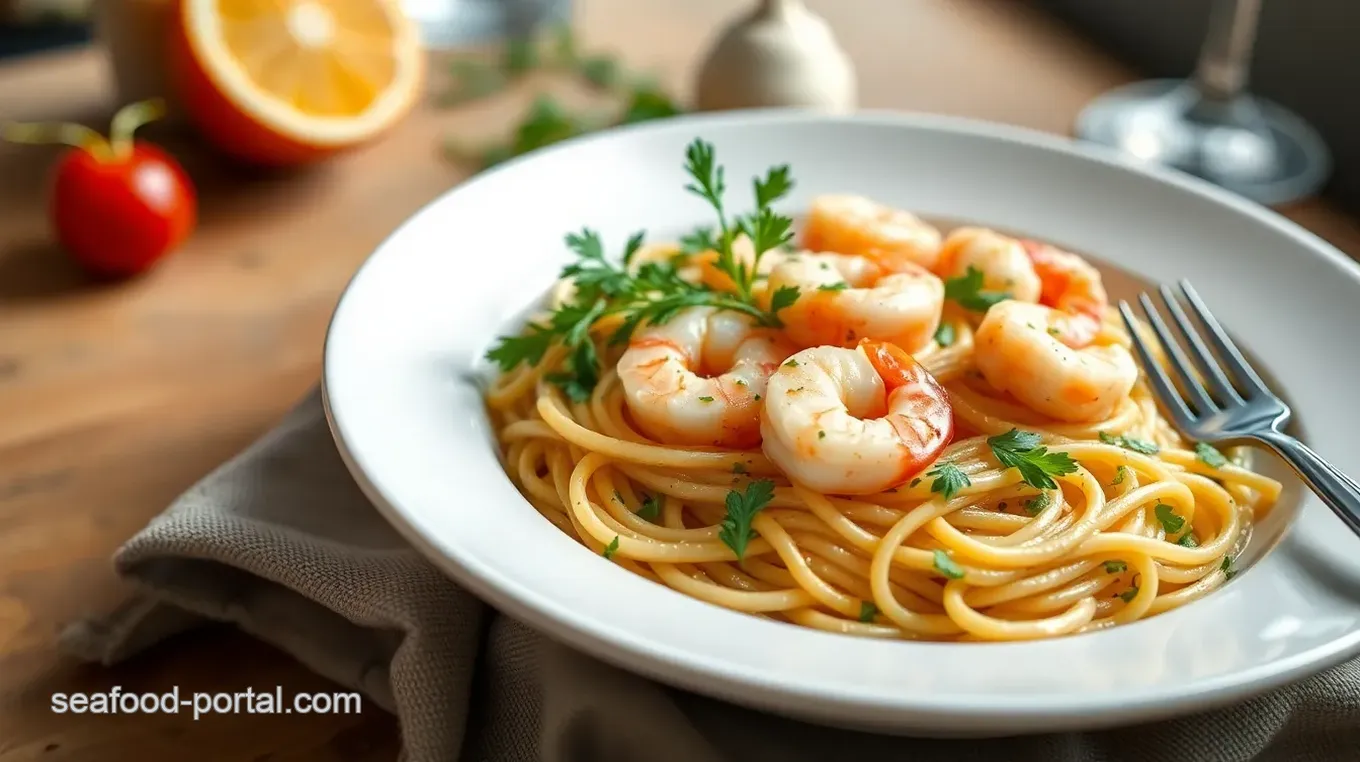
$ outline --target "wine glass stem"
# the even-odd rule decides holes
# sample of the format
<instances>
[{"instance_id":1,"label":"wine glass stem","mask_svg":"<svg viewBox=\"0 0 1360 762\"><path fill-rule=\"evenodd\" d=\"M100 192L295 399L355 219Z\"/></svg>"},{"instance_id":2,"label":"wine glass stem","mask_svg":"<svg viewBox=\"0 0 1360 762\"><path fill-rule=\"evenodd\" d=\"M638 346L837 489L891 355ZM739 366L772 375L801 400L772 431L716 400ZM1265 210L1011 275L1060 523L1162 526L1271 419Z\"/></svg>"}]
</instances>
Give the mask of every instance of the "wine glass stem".
<instances>
[{"instance_id":1,"label":"wine glass stem","mask_svg":"<svg viewBox=\"0 0 1360 762\"><path fill-rule=\"evenodd\" d=\"M1194 80L1205 98L1223 101L1230 100L1246 89L1252 55L1258 29L1261 0L1213 0L1209 30L1200 54Z\"/></svg>"}]
</instances>

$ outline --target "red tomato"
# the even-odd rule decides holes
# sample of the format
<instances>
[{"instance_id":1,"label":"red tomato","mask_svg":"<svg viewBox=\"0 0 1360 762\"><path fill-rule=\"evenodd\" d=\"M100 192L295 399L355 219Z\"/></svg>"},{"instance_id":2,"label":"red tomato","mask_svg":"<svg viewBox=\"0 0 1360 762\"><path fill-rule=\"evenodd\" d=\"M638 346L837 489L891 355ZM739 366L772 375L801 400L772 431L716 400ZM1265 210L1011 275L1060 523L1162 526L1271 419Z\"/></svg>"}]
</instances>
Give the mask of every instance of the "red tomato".
<instances>
[{"instance_id":1,"label":"red tomato","mask_svg":"<svg viewBox=\"0 0 1360 762\"><path fill-rule=\"evenodd\" d=\"M143 272L179 246L194 228L196 217L196 197L186 173L173 158L154 146L137 142L127 157L103 159L81 148L68 152L57 166L50 210L56 236L77 262L92 273L104 277L126 277Z\"/></svg>"},{"instance_id":2,"label":"red tomato","mask_svg":"<svg viewBox=\"0 0 1360 762\"><path fill-rule=\"evenodd\" d=\"M51 220L58 239L78 263L97 276L109 278L127 277L145 271L176 248L186 239L196 225L197 203L192 184L181 166L170 156L156 147L132 139L133 130L163 114L163 104L156 100L128 105L115 116L109 140L83 126L63 124L4 124L0 136L12 141L26 143L66 143L77 147L63 156L56 167L50 207Z\"/></svg>"}]
</instances>

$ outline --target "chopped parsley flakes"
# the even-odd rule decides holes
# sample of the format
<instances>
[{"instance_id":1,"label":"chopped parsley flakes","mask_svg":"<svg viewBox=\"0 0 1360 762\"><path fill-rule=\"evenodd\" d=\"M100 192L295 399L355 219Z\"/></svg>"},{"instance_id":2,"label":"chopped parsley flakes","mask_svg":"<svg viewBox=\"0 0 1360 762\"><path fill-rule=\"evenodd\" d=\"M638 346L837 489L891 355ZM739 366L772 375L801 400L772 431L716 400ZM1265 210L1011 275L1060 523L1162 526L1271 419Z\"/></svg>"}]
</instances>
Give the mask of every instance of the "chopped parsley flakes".
<instances>
[{"instance_id":1,"label":"chopped parsley flakes","mask_svg":"<svg viewBox=\"0 0 1360 762\"><path fill-rule=\"evenodd\" d=\"M1131 451L1146 455L1155 455L1161 450L1155 443L1134 437L1123 435L1112 435L1106 432L1100 432L1099 436L1101 442L1121 447Z\"/></svg>"},{"instance_id":2,"label":"chopped parsley flakes","mask_svg":"<svg viewBox=\"0 0 1360 762\"><path fill-rule=\"evenodd\" d=\"M720 523L719 539L735 553L739 561L743 559L749 541L756 535L751 523L757 513L765 507L773 498L774 482L766 478L749 482L744 493L734 490L728 492L725 502L727 514Z\"/></svg>"},{"instance_id":3,"label":"chopped parsley flakes","mask_svg":"<svg viewBox=\"0 0 1360 762\"><path fill-rule=\"evenodd\" d=\"M997 303L1012 298L1012 294L1004 292L983 291L984 272L970 265L965 274L945 281L945 297L954 301L964 308L973 311L984 312Z\"/></svg>"},{"instance_id":4,"label":"chopped parsley flakes","mask_svg":"<svg viewBox=\"0 0 1360 762\"><path fill-rule=\"evenodd\" d=\"M941 322L934 335L935 341L942 347L947 347L952 345L956 339L954 326L950 323L946 322Z\"/></svg>"},{"instance_id":5,"label":"chopped parsley flakes","mask_svg":"<svg viewBox=\"0 0 1360 762\"><path fill-rule=\"evenodd\" d=\"M1156 517L1167 534L1177 534L1184 528L1185 520L1175 513L1175 509L1170 505L1163 503L1158 503L1154 509Z\"/></svg>"},{"instance_id":6,"label":"chopped parsley flakes","mask_svg":"<svg viewBox=\"0 0 1360 762\"><path fill-rule=\"evenodd\" d=\"M927 476L935 477L931 485L931 491L942 494L946 500L950 500L961 490L971 485L969 477L956 465L952 463L945 463L939 465L927 472Z\"/></svg>"},{"instance_id":7,"label":"chopped parsley flakes","mask_svg":"<svg viewBox=\"0 0 1360 762\"><path fill-rule=\"evenodd\" d=\"M953 560L947 552L940 549L936 549L933 554L934 566L937 571L945 577L951 579L962 579L965 575L965 570Z\"/></svg>"},{"instance_id":8,"label":"chopped parsley flakes","mask_svg":"<svg viewBox=\"0 0 1360 762\"><path fill-rule=\"evenodd\" d=\"M636 515L646 520L654 522L659 516L661 508L661 499L657 496L647 496L643 501Z\"/></svg>"},{"instance_id":9,"label":"chopped parsley flakes","mask_svg":"<svg viewBox=\"0 0 1360 762\"><path fill-rule=\"evenodd\" d=\"M1029 516L1036 516L1052 504L1052 499L1047 492L1041 492L1033 498L1022 502L1022 505Z\"/></svg>"},{"instance_id":10,"label":"chopped parsley flakes","mask_svg":"<svg viewBox=\"0 0 1360 762\"><path fill-rule=\"evenodd\" d=\"M1228 464L1227 459L1221 452L1211 445L1206 443L1201 442L1195 444L1194 450L1198 459L1202 462L1211 467L1216 469Z\"/></svg>"},{"instance_id":11,"label":"chopped parsley flakes","mask_svg":"<svg viewBox=\"0 0 1360 762\"><path fill-rule=\"evenodd\" d=\"M879 612L878 607L871 601L862 601L859 616L859 621L865 623L872 623Z\"/></svg>"},{"instance_id":12,"label":"chopped parsley flakes","mask_svg":"<svg viewBox=\"0 0 1360 762\"><path fill-rule=\"evenodd\" d=\"M1026 483L1038 489L1046 490L1057 489L1057 484L1052 477L1076 472L1077 465L1066 452L1050 452L1040 444L1043 438L1037 433L1013 429L1006 433L988 438L987 442L994 456L1004 467L1017 469Z\"/></svg>"}]
</instances>

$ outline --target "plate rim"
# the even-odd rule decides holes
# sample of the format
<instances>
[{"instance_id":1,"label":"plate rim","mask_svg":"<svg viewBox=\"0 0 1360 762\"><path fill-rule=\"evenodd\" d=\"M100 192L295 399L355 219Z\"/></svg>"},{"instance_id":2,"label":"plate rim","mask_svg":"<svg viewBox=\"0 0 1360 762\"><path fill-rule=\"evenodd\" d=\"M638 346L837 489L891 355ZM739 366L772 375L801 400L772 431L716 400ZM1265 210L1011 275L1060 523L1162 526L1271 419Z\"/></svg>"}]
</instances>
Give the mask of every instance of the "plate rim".
<instances>
[{"instance_id":1,"label":"plate rim","mask_svg":"<svg viewBox=\"0 0 1360 762\"><path fill-rule=\"evenodd\" d=\"M715 668L710 654L699 660L675 653L671 645L642 640L611 626L578 618L529 589L508 590L509 580L487 580L487 569L473 568L426 536L368 475L346 436L343 413L335 409L330 391L337 323L353 290L377 256L421 217L462 188L548 156L636 132L688 130L692 133L746 123L751 126L806 122L849 123L960 133L1077 157L1117 170L1149 177L1213 201L1289 237L1339 269L1360 287L1360 265L1320 236L1281 215L1192 176L1133 161L1112 150L1029 128L954 116L904 111L868 110L844 116L797 110L758 109L711 114L690 114L661 121L628 126L576 138L518 157L443 192L412 214L375 248L347 283L328 324L323 351L322 398L327 422L342 458L356 483L387 521L426 558L481 599L550 636L599 659L671 685L755 706L842 726L847 712L866 712L865 723L881 730L906 730L940 722L963 730L988 720L1005 720L1008 733L1103 727L1179 715L1244 699L1321 671L1360 654L1360 629L1293 656L1216 677L1183 683L1174 694L1165 686L1141 687L1115 701L1084 699L1079 707L1072 696L1041 697L1038 703L1019 705L980 705L975 694L935 694L930 701L891 700L859 695L833 696L792 680L773 681L758 672ZM1262 568L1285 563L1277 549L1254 565ZM1251 572L1235 583L1240 590L1265 575ZM1120 628L1147 626L1175 614L1170 612ZM969 648L990 648L999 644L969 644Z\"/></svg>"}]
</instances>

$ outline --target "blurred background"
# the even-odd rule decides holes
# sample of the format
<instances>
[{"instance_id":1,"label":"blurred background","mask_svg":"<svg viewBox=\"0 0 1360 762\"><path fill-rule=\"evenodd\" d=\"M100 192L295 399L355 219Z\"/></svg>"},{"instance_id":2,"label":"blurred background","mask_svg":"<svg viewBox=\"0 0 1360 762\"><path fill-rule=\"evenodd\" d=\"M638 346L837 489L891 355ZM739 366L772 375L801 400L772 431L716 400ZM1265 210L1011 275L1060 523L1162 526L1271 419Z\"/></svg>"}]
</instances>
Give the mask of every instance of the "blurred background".
<instances>
[{"instance_id":1,"label":"blurred background","mask_svg":"<svg viewBox=\"0 0 1360 762\"><path fill-rule=\"evenodd\" d=\"M198 762L312 759L385 762L397 756L396 722L387 714L283 716L227 715L200 724L181 714L100 718L54 715L44 698L52 692L103 689L235 691L249 685L320 691L330 684L283 654L231 629L189 637L108 671L84 669L58 653L54 635L67 623L103 612L127 593L110 569L109 555L181 493L270 428L317 382L326 327L337 299L359 264L414 211L484 167L583 132L706 108L803 104L827 110L896 109L959 115L1070 135L1083 129L1146 160L1212 144L1213 170L1305 167L1308 182L1270 191L1280 212L1354 256L1360 255L1360 87L1360 59L1352 39L1360 24L1360 0L400 0L418 36L373 0L0 0L0 122L60 122L66 127L10 127L0 146L0 760L181 762L191 747ZM66 148L15 143L83 142L101 149L120 108L158 94L170 97L170 115L143 106L125 114L121 131L137 122L153 181L71 198L65 225L52 222L52 177L72 168ZM205 76L180 85L196 102L180 111L166 76L242 65L263 83L288 92L289 126L246 124L265 87L233 93ZM1333 159L1296 149L1275 167L1261 150L1276 114ZM352 141L326 146L326 122L360 126L384 91L400 104ZM184 40L221 20L233 29L231 54L195 56ZM178 199L163 216L119 207L122 191L146 186ZM214 23L175 32L178 65L167 60L169 10L183 3ZM1127 89L1148 76L1179 81L1166 96L1148 100ZM110 251L107 227L126 225L141 248ZM327 76L299 72L309 55L328 63ZM1240 97L1242 84L1278 108Z\"/></svg>"},{"instance_id":2,"label":"blurred background","mask_svg":"<svg viewBox=\"0 0 1360 762\"><path fill-rule=\"evenodd\" d=\"M1360 3L1353 0L1276 0L1261 3L1255 48L1251 53L1251 91L1288 107L1317 129L1332 152L1335 165L1324 192L1351 209L1360 208L1360 108L1352 94L1360 90L1360 54L1355 51L1353 37L1360 24ZM990 0L998 4L1022 3L1038 7L1148 77L1185 77L1194 69L1209 30L1212 0ZM403 0L405 11L420 23L426 43L437 49L479 45L571 18L571 0ZM0 61L52 49L84 45L96 40L95 6L105 0L0 0ZM161 0L110 0L109 7L121 8L161 4ZM734 1L729 4L734 12L750 3ZM916 0L890 0L909 7Z\"/></svg>"}]
</instances>

